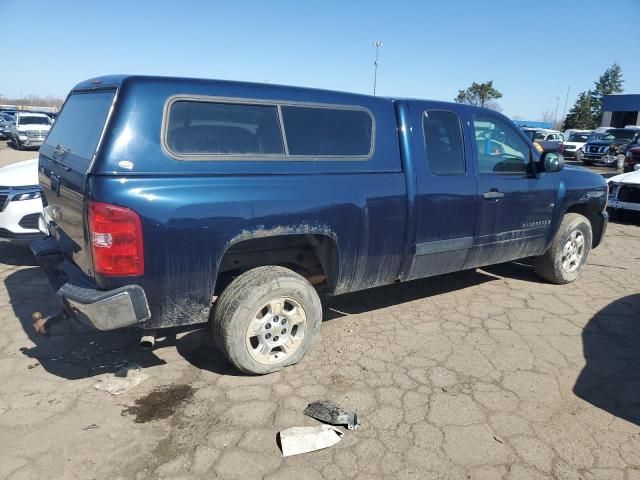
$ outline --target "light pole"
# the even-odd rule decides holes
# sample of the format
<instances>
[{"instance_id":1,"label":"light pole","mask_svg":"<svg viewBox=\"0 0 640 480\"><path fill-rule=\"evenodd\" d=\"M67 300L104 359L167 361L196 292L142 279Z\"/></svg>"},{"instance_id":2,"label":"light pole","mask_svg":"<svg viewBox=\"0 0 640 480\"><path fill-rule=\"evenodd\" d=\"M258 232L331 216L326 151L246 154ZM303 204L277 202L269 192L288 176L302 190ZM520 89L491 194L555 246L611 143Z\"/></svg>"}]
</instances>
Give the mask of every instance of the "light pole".
<instances>
[{"instance_id":1,"label":"light pole","mask_svg":"<svg viewBox=\"0 0 640 480\"><path fill-rule=\"evenodd\" d=\"M560 97L556 97L556 105L555 109L554 118L553 129L557 128L556 127L557 121L557 116L559 103Z\"/></svg>"},{"instance_id":2,"label":"light pole","mask_svg":"<svg viewBox=\"0 0 640 480\"><path fill-rule=\"evenodd\" d=\"M566 95L565 100L562 118L564 122L564 120L566 117L566 112L568 100L568 98L571 86L568 86Z\"/></svg>"},{"instance_id":3,"label":"light pole","mask_svg":"<svg viewBox=\"0 0 640 480\"><path fill-rule=\"evenodd\" d=\"M374 76L373 93L374 97L376 95L377 73L379 48L383 46L383 45L382 41L375 41L372 45L376 48L376 52L374 64Z\"/></svg>"}]
</instances>

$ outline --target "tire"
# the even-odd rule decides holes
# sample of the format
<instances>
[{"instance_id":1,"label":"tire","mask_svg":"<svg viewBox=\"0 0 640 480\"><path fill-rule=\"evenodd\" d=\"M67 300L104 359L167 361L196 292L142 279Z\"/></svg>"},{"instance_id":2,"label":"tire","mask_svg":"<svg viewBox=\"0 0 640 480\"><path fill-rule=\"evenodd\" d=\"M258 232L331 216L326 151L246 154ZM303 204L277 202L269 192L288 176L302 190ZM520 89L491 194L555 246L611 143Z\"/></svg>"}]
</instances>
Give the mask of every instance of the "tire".
<instances>
[{"instance_id":1,"label":"tire","mask_svg":"<svg viewBox=\"0 0 640 480\"><path fill-rule=\"evenodd\" d=\"M577 279L585 265L590 252L593 238L591 225L587 218L577 213L568 213L564 217L548 251L535 259L535 271L542 278L556 284L564 284L572 282ZM583 239L580 245L579 238Z\"/></svg>"},{"instance_id":2,"label":"tire","mask_svg":"<svg viewBox=\"0 0 640 480\"><path fill-rule=\"evenodd\" d=\"M15 146L17 150L22 150L22 146L20 142L16 136L13 141Z\"/></svg>"},{"instance_id":3,"label":"tire","mask_svg":"<svg viewBox=\"0 0 640 480\"><path fill-rule=\"evenodd\" d=\"M221 294L216 305L211 327L214 340L227 359L240 371L252 374L267 374L297 363L303 358L322 322L322 306L317 292L305 278L286 268L277 266L264 266L247 271L234 280Z\"/></svg>"}]
</instances>

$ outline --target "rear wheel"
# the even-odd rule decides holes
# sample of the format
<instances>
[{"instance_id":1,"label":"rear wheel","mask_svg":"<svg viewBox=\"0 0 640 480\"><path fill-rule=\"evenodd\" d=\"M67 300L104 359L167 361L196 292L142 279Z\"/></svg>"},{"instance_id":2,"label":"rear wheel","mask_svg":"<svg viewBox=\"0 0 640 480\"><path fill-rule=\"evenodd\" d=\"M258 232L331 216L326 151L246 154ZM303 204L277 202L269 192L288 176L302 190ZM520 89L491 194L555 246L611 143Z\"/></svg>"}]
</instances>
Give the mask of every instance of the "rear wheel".
<instances>
[{"instance_id":1,"label":"rear wheel","mask_svg":"<svg viewBox=\"0 0 640 480\"><path fill-rule=\"evenodd\" d=\"M322 322L322 306L316 290L305 278L286 268L275 266L266 266L253 269L239 276L225 289L218 300L212 323L212 332L217 345L233 365L243 372L255 374L264 374L276 371L300 361L308 349Z\"/></svg>"},{"instance_id":2,"label":"rear wheel","mask_svg":"<svg viewBox=\"0 0 640 480\"><path fill-rule=\"evenodd\" d=\"M552 283L563 284L569 283L577 279L585 265L591 249L592 239L592 230L591 225L587 218L577 213L567 213L564 218L548 251L543 255L535 259L535 269L537 274Z\"/></svg>"}]
</instances>

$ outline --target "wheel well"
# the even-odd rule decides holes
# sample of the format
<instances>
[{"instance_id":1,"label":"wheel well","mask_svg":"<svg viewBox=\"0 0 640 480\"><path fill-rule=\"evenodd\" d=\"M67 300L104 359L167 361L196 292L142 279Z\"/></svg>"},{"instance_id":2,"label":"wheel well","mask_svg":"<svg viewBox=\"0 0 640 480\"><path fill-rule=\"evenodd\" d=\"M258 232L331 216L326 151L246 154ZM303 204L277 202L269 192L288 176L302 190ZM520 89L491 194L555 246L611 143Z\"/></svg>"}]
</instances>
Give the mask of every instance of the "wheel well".
<instances>
[{"instance_id":1,"label":"wheel well","mask_svg":"<svg viewBox=\"0 0 640 480\"><path fill-rule=\"evenodd\" d=\"M593 234L592 244L592 248L597 247L600 242L602 234L603 222L600 213L600 209L598 205L587 203L577 204L570 206L566 213L576 213L582 215L588 219L591 225Z\"/></svg>"},{"instance_id":2,"label":"wheel well","mask_svg":"<svg viewBox=\"0 0 640 480\"><path fill-rule=\"evenodd\" d=\"M218 296L234 278L247 271L260 266L276 265L288 268L303 276L318 290L324 292L330 292L335 289L338 273L338 248L334 239L326 235L308 234L288 234L265 237L253 238L235 243L226 250L220 262L214 295Z\"/></svg>"}]
</instances>

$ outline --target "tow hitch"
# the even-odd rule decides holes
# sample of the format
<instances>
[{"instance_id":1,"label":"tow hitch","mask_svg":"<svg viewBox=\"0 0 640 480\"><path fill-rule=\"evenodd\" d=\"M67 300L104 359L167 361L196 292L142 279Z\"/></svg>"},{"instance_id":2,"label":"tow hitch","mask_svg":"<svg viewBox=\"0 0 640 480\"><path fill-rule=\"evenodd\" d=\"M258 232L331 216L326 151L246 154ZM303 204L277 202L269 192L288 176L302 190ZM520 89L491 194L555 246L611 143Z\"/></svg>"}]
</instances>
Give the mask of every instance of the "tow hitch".
<instances>
[{"instance_id":1,"label":"tow hitch","mask_svg":"<svg viewBox=\"0 0 640 480\"><path fill-rule=\"evenodd\" d=\"M32 314L33 324L34 330L39 334L44 336L48 336L50 327L54 324L67 318L67 313L63 310L54 315L43 317L41 313L37 311Z\"/></svg>"}]
</instances>

